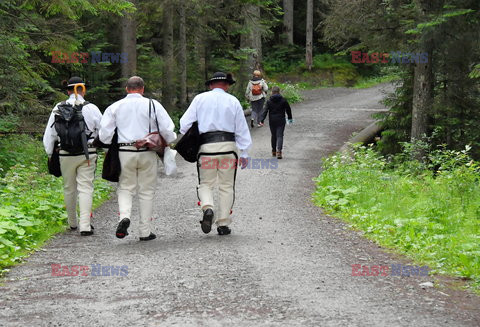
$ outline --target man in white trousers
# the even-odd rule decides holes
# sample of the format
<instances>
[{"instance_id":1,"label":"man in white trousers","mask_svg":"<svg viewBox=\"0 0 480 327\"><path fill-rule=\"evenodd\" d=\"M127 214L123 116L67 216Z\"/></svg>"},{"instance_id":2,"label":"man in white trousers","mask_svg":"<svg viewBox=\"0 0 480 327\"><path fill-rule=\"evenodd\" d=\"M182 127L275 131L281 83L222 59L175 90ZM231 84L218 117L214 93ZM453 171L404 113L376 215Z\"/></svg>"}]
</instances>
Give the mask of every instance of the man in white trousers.
<instances>
[{"instance_id":1,"label":"man in white trousers","mask_svg":"<svg viewBox=\"0 0 480 327\"><path fill-rule=\"evenodd\" d=\"M116 238L123 238L128 235L128 228L130 224L132 205L132 199L138 188L140 214L139 227L139 236L141 241L153 240L157 237L152 231L153 202L157 179L157 170L158 158L156 152L143 148L137 149L134 145L135 141L144 138L149 132L149 124L152 132L157 131L153 109L149 118L149 107L150 99L143 96L144 90L144 80L137 76L133 76L127 82L126 88L127 96L109 106L104 113L99 134L100 141L106 144L110 144L116 128L118 133L119 153L121 168L118 186L119 222L116 232ZM173 122L164 108L158 101L153 100L160 135L169 143L176 139Z\"/></svg>"},{"instance_id":2,"label":"man in white trousers","mask_svg":"<svg viewBox=\"0 0 480 327\"><path fill-rule=\"evenodd\" d=\"M235 197L235 181L238 162L242 169L246 167L248 160L248 149L252 143L250 134L241 104L236 97L227 93L230 86L235 83L231 75L218 71L206 84L211 90L195 97L180 121L180 133L185 134L196 120L198 123L201 145L198 155L197 167L199 178L199 183L197 190L203 213L203 219L200 223L203 233L209 233L214 222L217 226L218 235L227 235L231 233L229 226L231 222L230 216ZM219 203L214 213L213 189L218 182L219 194ZM237 153L240 149L240 160Z\"/></svg>"},{"instance_id":3,"label":"man in white trousers","mask_svg":"<svg viewBox=\"0 0 480 327\"><path fill-rule=\"evenodd\" d=\"M80 77L73 77L68 81L67 90L69 97L64 103L58 103L52 111L44 134L43 141L46 153L50 157L52 156L56 142L60 142L60 148L59 152L61 173L63 178L64 190L64 199L68 217L68 221L71 230L76 230L79 224L81 236L93 235L93 228L91 224L92 212L93 188L93 182L95 175L97 155L96 150L91 144L98 133L102 116L97 106L91 103L86 103L84 99L86 91L85 84ZM85 133L88 145L88 160L83 150L70 150L63 144L57 131L61 124L58 119L60 113L59 106L66 104L74 106L75 102L81 106L83 106L81 110L85 126ZM79 218L77 223L77 196L79 205ZM78 92L76 96L74 90L75 86Z\"/></svg>"}]
</instances>

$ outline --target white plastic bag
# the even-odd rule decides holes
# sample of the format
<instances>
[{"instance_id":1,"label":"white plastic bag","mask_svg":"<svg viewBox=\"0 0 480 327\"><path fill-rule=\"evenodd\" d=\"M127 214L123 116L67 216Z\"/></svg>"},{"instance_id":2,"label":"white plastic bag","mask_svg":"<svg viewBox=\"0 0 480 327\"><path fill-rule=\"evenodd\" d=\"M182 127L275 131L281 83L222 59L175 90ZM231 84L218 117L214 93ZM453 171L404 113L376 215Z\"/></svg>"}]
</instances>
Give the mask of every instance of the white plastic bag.
<instances>
[{"instance_id":1,"label":"white plastic bag","mask_svg":"<svg viewBox=\"0 0 480 327\"><path fill-rule=\"evenodd\" d=\"M175 157L177 155L177 151L176 150L172 150L170 147L166 147L165 149L163 161L166 176L170 176L175 175L177 171L177 167Z\"/></svg>"}]
</instances>

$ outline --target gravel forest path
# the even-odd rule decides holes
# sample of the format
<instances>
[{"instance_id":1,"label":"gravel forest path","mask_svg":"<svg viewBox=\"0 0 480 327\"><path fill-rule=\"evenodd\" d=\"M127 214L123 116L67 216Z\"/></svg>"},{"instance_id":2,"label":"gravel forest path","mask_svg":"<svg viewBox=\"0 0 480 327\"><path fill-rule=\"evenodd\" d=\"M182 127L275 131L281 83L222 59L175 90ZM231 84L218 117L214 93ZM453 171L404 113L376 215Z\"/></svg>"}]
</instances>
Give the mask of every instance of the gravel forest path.
<instances>
[{"instance_id":1,"label":"gravel forest path","mask_svg":"<svg viewBox=\"0 0 480 327\"><path fill-rule=\"evenodd\" d=\"M197 180L195 165L178 160L179 174L173 178L160 174L155 204L155 230L158 239L148 242L139 242L136 232L135 208L130 235L123 240L115 239L117 204L115 195L95 212L95 235L81 238L77 232L66 232L57 236L22 264L13 268L0 288L0 326L302 326L480 326L479 298L466 292L442 288L420 288L419 283L432 281L432 277L352 277L351 264L386 265L408 262L405 258L389 253L350 229L340 221L327 216L310 201L315 185L311 179L319 175L322 158L339 149L352 133L360 130L372 122L371 114L385 109L380 103L385 85L363 90L340 88L307 91L303 102L292 106L295 124L286 128L284 156L276 169L244 169L237 174L236 198L233 214L232 235L219 237L214 230L208 235L201 233L199 222L201 215L197 203L195 187ZM127 266L128 276L81 276L53 277L51 264L77 265ZM270 158L269 128L252 129L254 144L250 154L253 158Z\"/></svg>"}]
</instances>

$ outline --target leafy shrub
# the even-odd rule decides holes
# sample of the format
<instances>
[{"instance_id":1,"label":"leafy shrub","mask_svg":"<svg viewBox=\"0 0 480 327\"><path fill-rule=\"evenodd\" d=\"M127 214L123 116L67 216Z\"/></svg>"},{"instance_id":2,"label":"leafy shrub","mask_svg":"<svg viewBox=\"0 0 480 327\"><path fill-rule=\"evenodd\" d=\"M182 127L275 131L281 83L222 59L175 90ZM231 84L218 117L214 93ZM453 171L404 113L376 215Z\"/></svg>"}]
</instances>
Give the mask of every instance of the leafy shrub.
<instances>
[{"instance_id":1,"label":"leafy shrub","mask_svg":"<svg viewBox=\"0 0 480 327\"><path fill-rule=\"evenodd\" d=\"M66 214L62 204L63 192L61 180L45 174L35 165L28 166L20 165L11 168L1 180L0 196L2 204L0 211L0 247L1 251L0 262L3 267L13 264L24 254L39 245L51 235L62 230L66 218Z\"/></svg>"},{"instance_id":2,"label":"leafy shrub","mask_svg":"<svg viewBox=\"0 0 480 327\"><path fill-rule=\"evenodd\" d=\"M4 176L0 178L0 244L0 272L4 271L6 267L19 262L22 258L38 247L53 235L65 229L66 215L63 199L63 186L62 179L53 177L46 172L46 159L41 142L26 136L8 138L13 144L8 145L12 147L19 146L16 150L18 155L9 158L3 147L0 157L9 169L4 171ZM95 187L94 198L94 208L108 198L112 188L108 182L97 178L94 183ZM99 156L97 168L97 176L99 175L103 160L103 156ZM10 166L16 159L19 163ZM9 143L2 140L2 144Z\"/></svg>"},{"instance_id":3,"label":"leafy shrub","mask_svg":"<svg viewBox=\"0 0 480 327\"><path fill-rule=\"evenodd\" d=\"M10 132L15 131L18 127L20 123L20 120L18 116L10 114L11 115L0 116L0 133L5 132Z\"/></svg>"},{"instance_id":4,"label":"leafy shrub","mask_svg":"<svg viewBox=\"0 0 480 327\"><path fill-rule=\"evenodd\" d=\"M270 85L269 83L269 87L270 91L273 86L278 86L283 97L285 97L289 103L290 104L296 103L302 101L302 97L300 93L300 87L294 84L280 83L271 83Z\"/></svg>"},{"instance_id":5,"label":"leafy shrub","mask_svg":"<svg viewBox=\"0 0 480 327\"><path fill-rule=\"evenodd\" d=\"M296 70L304 59L304 55L305 51L304 48L294 45L275 45L268 50L264 57L263 63L265 72L269 75L273 75L281 73L287 73Z\"/></svg>"},{"instance_id":6,"label":"leafy shrub","mask_svg":"<svg viewBox=\"0 0 480 327\"><path fill-rule=\"evenodd\" d=\"M403 85L403 87L396 87L394 93L387 96L383 102L390 110L372 115L375 119L379 120L383 131L381 134L381 138L377 145L382 154L393 154L400 153L402 150L401 143L409 140L412 121L412 117L411 112L413 96L413 80L410 75L405 72L400 73L400 80L397 85Z\"/></svg>"},{"instance_id":7,"label":"leafy shrub","mask_svg":"<svg viewBox=\"0 0 480 327\"><path fill-rule=\"evenodd\" d=\"M322 86L353 86L355 82L360 76L355 66L351 63L343 56L336 56L328 53L315 55L313 59L313 66L311 71L307 70L304 55L302 51L302 55L295 59L291 59L284 62L284 66L280 66L273 68L265 61L265 69L272 79L284 82L303 84L310 88Z\"/></svg>"},{"instance_id":8,"label":"leafy shrub","mask_svg":"<svg viewBox=\"0 0 480 327\"><path fill-rule=\"evenodd\" d=\"M377 76L366 78L362 78L358 80L357 81L354 87L358 89L370 88L371 87L379 84L384 83L392 82L398 80L398 75L397 75L392 74L392 75Z\"/></svg>"},{"instance_id":9,"label":"leafy shrub","mask_svg":"<svg viewBox=\"0 0 480 327\"><path fill-rule=\"evenodd\" d=\"M178 110L171 112L170 115L170 116L172 120L174 122L175 128L175 132L176 130L177 134L180 128L180 120L184 113L184 111Z\"/></svg>"},{"instance_id":10,"label":"leafy shrub","mask_svg":"<svg viewBox=\"0 0 480 327\"><path fill-rule=\"evenodd\" d=\"M355 70L355 66L350 62L343 56L337 56L327 53L322 54L318 54L313 57L313 69L325 70L346 69ZM306 68L304 65L302 67Z\"/></svg>"},{"instance_id":11,"label":"leafy shrub","mask_svg":"<svg viewBox=\"0 0 480 327\"><path fill-rule=\"evenodd\" d=\"M407 146L402 158L385 158L369 147L362 146L354 148L352 156L337 154L325 159L322 173L316 180L317 188L313 195L315 203L330 212L343 218L353 226L365 232L366 236L385 246L395 248L423 264L428 264L436 273L446 273L471 279L480 287L480 225L478 221L480 214L480 187L478 179L480 168L480 164L471 160L468 155L468 150L453 152L440 148L427 155L431 158L426 165L411 159Z\"/></svg>"},{"instance_id":12,"label":"leafy shrub","mask_svg":"<svg viewBox=\"0 0 480 327\"><path fill-rule=\"evenodd\" d=\"M40 166L42 171L46 171L46 157L43 149L43 145L37 140L33 136L19 134L17 135L2 136L0 139L0 177L5 175L9 168L15 164L30 165L35 165Z\"/></svg>"}]
</instances>

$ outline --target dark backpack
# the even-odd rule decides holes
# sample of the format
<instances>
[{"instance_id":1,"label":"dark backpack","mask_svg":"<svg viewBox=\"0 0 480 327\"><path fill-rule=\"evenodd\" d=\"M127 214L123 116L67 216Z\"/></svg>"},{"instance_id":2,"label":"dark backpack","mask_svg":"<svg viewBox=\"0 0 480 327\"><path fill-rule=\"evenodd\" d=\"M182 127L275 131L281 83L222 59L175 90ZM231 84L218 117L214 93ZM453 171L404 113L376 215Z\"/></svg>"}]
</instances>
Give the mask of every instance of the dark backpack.
<instances>
[{"instance_id":1,"label":"dark backpack","mask_svg":"<svg viewBox=\"0 0 480 327\"><path fill-rule=\"evenodd\" d=\"M78 105L72 105L64 101L58 105L58 112L55 116L55 128L60 139L60 149L72 153L79 153L83 152L88 160L89 159L89 155L87 142L88 138L86 134L86 124L82 112L83 106L89 103L88 102Z\"/></svg>"}]
</instances>

